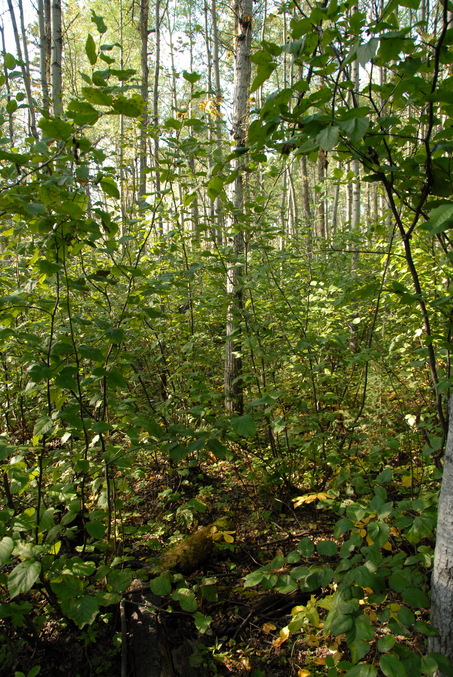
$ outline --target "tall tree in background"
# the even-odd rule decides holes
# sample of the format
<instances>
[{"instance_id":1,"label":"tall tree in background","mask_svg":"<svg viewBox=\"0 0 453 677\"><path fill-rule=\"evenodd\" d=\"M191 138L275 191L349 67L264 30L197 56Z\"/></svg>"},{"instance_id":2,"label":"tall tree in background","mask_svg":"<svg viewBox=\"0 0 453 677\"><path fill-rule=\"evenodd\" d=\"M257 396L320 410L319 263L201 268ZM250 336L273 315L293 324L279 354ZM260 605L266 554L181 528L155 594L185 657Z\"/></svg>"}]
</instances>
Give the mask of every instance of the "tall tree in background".
<instances>
[{"instance_id":1,"label":"tall tree in background","mask_svg":"<svg viewBox=\"0 0 453 677\"><path fill-rule=\"evenodd\" d=\"M62 46L63 42L62 35L62 15L61 0L51 0L51 71L52 93L53 111L55 116L63 114L62 95Z\"/></svg>"},{"instance_id":2,"label":"tall tree in background","mask_svg":"<svg viewBox=\"0 0 453 677\"><path fill-rule=\"evenodd\" d=\"M143 102L143 111L140 130L140 147L139 170L139 197L145 196L147 185L146 181L147 167L148 119L149 81L148 52L148 37L149 31L148 27L149 19L149 0L141 0L140 5L140 23L139 27L141 47L141 94Z\"/></svg>"},{"instance_id":3,"label":"tall tree in background","mask_svg":"<svg viewBox=\"0 0 453 677\"><path fill-rule=\"evenodd\" d=\"M225 380L225 404L227 411L243 413L243 386L241 382L242 363L241 321L243 306L243 268L244 236L243 230L244 206L244 152L246 144L246 130L251 71L250 55L252 32L252 0L237 0L235 5L236 39L232 127L231 136L234 147L234 158L232 162L232 170L235 174L235 178L230 187L229 198L231 202L229 221L227 225L228 241L232 248L232 257L228 266L226 286L228 299L226 330Z\"/></svg>"},{"instance_id":4,"label":"tall tree in background","mask_svg":"<svg viewBox=\"0 0 453 677\"><path fill-rule=\"evenodd\" d=\"M49 85L48 70L50 63L50 36L49 32L50 16L50 8L48 0L38 0L38 22L39 36L40 58L40 73L42 96L42 105L44 110L49 111Z\"/></svg>"},{"instance_id":5,"label":"tall tree in background","mask_svg":"<svg viewBox=\"0 0 453 677\"><path fill-rule=\"evenodd\" d=\"M29 116L29 125L31 134L37 139L39 138L36 123L36 119L34 103L32 93L32 88L29 63L28 60L27 55L23 55L20 36L18 29L14 10L12 0L8 0L8 6L16 47L24 84L28 106Z\"/></svg>"}]
</instances>

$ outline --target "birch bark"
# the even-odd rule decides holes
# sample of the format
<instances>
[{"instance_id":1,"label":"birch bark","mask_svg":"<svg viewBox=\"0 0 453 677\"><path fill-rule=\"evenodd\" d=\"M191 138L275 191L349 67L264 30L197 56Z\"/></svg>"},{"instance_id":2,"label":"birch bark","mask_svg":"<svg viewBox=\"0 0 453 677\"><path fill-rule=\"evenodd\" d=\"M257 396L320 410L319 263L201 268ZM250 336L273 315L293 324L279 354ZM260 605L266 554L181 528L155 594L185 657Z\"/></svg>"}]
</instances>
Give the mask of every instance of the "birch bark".
<instances>
[{"instance_id":1,"label":"birch bark","mask_svg":"<svg viewBox=\"0 0 453 677\"><path fill-rule=\"evenodd\" d=\"M443 476L439 501L437 531L433 572L432 576L431 619L432 624L439 634L438 638L430 638L428 650L441 654L453 662L453 396L449 402L449 420L446 450L444 460ZM437 677L442 673L438 672Z\"/></svg>"},{"instance_id":2,"label":"birch bark","mask_svg":"<svg viewBox=\"0 0 453 677\"><path fill-rule=\"evenodd\" d=\"M236 0L235 6L236 28L236 42L233 110L231 138L238 155L232 162L232 170L237 172L235 180L230 184L229 198L231 202L230 214L227 226L227 238L232 247L232 257L228 265L226 287L228 298L228 304L226 326L225 383L225 406L228 411L241 414L243 410L242 359L241 324L243 305L243 268L244 236L241 223L243 217L244 199L244 175L243 168L244 158L243 151L246 145L246 128L251 71L250 52L251 46L252 0Z\"/></svg>"}]
</instances>

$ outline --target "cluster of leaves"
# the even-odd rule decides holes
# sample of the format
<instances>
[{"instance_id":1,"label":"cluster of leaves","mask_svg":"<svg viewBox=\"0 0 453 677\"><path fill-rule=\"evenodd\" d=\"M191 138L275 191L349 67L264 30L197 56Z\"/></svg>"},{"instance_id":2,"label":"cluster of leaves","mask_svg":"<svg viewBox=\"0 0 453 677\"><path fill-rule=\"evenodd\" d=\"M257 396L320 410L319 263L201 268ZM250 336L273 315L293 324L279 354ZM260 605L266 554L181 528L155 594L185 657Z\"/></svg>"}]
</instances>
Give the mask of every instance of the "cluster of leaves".
<instances>
[{"instance_id":1,"label":"cluster of leaves","mask_svg":"<svg viewBox=\"0 0 453 677\"><path fill-rule=\"evenodd\" d=\"M449 675L448 661L438 654L423 654L424 638L435 632L424 619L421 610L429 608L429 577L433 554L432 545L436 514L436 498L434 493L426 493L419 499L404 498L396 501L389 500L387 485L391 490L392 470L388 467L376 477L373 493L358 500L337 501L323 494L317 507L334 509L342 515L335 525L332 540L314 540L308 537L301 538L295 550L280 556L246 576L245 587L258 586L286 593L296 590L314 593L306 605L293 607L290 623L281 629L274 645L279 646L293 636L314 647L322 641L334 648L324 660L331 676L345 673L350 676L377 675L379 668L388 677L395 677L401 674L432 674L439 669ZM314 501L320 496L312 493L295 500Z\"/></svg>"}]
</instances>

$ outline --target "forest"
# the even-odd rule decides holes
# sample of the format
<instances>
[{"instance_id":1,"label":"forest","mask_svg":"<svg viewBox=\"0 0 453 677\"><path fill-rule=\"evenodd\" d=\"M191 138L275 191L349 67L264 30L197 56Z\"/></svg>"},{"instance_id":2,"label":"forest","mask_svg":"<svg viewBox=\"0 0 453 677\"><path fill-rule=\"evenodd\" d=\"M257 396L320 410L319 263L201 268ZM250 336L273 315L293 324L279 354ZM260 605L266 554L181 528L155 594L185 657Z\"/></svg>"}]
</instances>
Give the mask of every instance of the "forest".
<instances>
[{"instance_id":1,"label":"forest","mask_svg":"<svg viewBox=\"0 0 453 677\"><path fill-rule=\"evenodd\" d=\"M453 675L453 399L448 416L451 389L453 220L453 2L449 0L165 0L3 0L0 7L0 671L1 677L213 677L444 677Z\"/></svg>"}]
</instances>

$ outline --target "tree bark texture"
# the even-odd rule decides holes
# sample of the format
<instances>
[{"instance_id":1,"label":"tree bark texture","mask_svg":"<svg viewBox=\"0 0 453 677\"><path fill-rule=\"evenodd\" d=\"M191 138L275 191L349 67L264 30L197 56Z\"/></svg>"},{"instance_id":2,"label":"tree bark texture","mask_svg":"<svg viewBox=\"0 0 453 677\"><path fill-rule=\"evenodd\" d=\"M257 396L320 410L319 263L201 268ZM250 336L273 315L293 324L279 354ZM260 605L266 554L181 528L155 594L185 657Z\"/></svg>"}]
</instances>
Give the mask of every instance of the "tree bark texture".
<instances>
[{"instance_id":1,"label":"tree bark texture","mask_svg":"<svg viewBox=\"0 0 453 677\"><path fill-rule=\"evenodd\" d=\"M243 278L242 259L244 248L244 237L241 223L244 201L244 179L242 167L243 157L241 151L246 145L246 128L251 72L250 52L251 46L251 34L252 0L237 0L235 5L236 27L236 43L232 129L231 137L238 155L232 162L232 170L238 172L230 187L231 216L228 224L227 237L232 246L232 259L228 265L226 287L228 298L228 304L226 326L225 383L225 406L228 411L241 414L243 410L243 391L241 379L242 361L241 323L243 306Z\"/></svg>"},{"instance_id":2,"label":"tree bark texture","mask_svg":"<svg viewBox=\"0 0 453 677\"><path fill-rule=\"evenodd\" d=\"M51 9L51 71L52 93L53 111L55 116L63 114L62 97L62 15L61 0L52 0Z\"/></svg>"},{"instance_id":3,"label":"tree bark texture","mask_svg":"<svg viewBox=\"0 0 453 677\"><path fill-rule=\"evenodd\" d=\"M429 640L429 650L441 654L453 662L453 396L449 402L449 423L443 473L439 503L436 543L432 581L431 623L440 635Z\"/></svg>"},{"instance_id":4,"label":"tree bark texture","mask_svg":"<svg viewBox=\"0 0 453 677\"><path fill-rule=\"evenodd\" d=\"M148 0L141 0L140 7L140 24L139 28L140 32L141 48L141 94L144 106L140 130L140 181L139 188L140 198L145 195L147 187L146 177L147 167L147 146L148 124L149 81L148 52L148 44L149 4Z\"/></svg>"}]
</instances>

